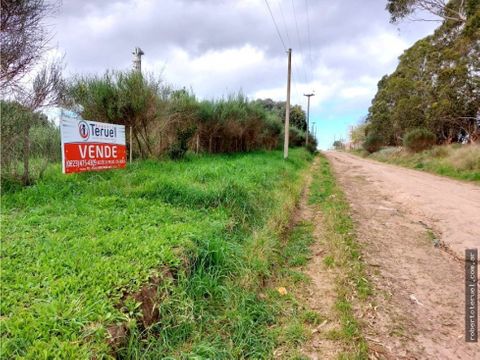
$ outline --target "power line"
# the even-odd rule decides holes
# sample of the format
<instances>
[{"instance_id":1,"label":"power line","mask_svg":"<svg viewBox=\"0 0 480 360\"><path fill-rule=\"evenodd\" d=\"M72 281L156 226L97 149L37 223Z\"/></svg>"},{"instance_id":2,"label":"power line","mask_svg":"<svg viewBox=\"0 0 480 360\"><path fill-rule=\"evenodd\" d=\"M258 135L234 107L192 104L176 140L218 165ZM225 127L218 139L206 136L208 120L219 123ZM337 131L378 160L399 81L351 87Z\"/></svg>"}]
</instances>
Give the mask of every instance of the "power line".
<instances>
[{"instance_id":1,"label":"power line","mask_svg":"<svg viewBox=\"0 0 480 360\"><path fill-rule=\"evenodd\" d=\"M284 28L287 36L288 42L288 44L290 48L292 47L292 43L289 35L288 28L286 24L286 22L282 6L281 3L283 2L280 0L278 3L281 15L283 22Z\"/></svg>"},{"instance_id":2,"label":"power line","mask_svg":"<svg viewBox=\"0 0 480 360\"><path fill-rule=\"evenodd\" d=\"M300 50L300 52L303 56L304 54L302 43L300 38L300 34L298 24L296 13L295 5L294 4L294 0L291 0L293 11L295 21L297 37ZM302 67L305 83L307 83L306 77L306 73L303 65Z\"/></svg>"},{"instance_id":3,"label":"power line","mask_svg":"<svg viewBox=\"0 0 480 360\"><path fill-rule=\"evenodd\" d=\"M298 87L298 83L301 83L301 77L302 73L298 70L302 67L305 83L306 81L306 75L305 70L298 61L298 59L294 56L291 62L291 66L294 71L291 71L291 81L296 93L298 97L298 101L303 98L302 93ZM265 0L265 4L266 4L278 36L286 52L286 44L283 37L279 27L279 24L276 19L268 0ZM286 19L281 2L281 0L278 3L279 8L285 33L288 43L289 48L291 48L292 43L287 24ZM299 33L298 23L295 17L296 27L298 42L301 48L301 44ZM303 48L300 49L303 53ZM292 7L294 5L292 0ZM298 52L295 53L299 54Z\"/></svg>"},{"instance_id":4,"label":"power line","mask_svg":"<svg viewBox=\"0 0 480 360\"><path fill-rule=\"evenodd\" d=\"M287 51L287 49L284 41L279 30L278 26L272 11L270 5L269 6L268 0L265 0L265 2L269 11L271 17L277 32L279 38L282 44L285 51Z\"/></svg>"},{"instance_id":5,"label":"power line","mask_svg":"<svg viewBox=\"0 0 480 360\"><path fill-rule=\"evenodd\" d=\"M309 15L309 11L308 0L305 0L306 13L307 17L307 34L309 53L310 73L310 81L314 80L313 79L313 63L312 56L311 37L310 22Z\"/></svg>"},{"instance_id":6,"label":"power line","mask_svg":"<svg viewBox=\"0 0 480 360\"><path fill-rule=\"evenodd\" d=\"M287 24L282 5L282 1L281 0L276 4L278 4L285 32L286 35L288 40L288 44L289 48L292 48L293 46L289 33ZM295 88L295 90L299 96L300 99L301 97L301 93L298 89L296 77L297 73L297 69L295 57L293 57L292 65L293 69L292 74L292 81Z\"/></svg>"},{"instance_id":7,"label":"power line","mask_svg":"<svg viewBox=\"0 0 480 360\"><path fill-rule=\"evenodd\" d=\"M300 72L298 70L297 64L295 59L295 57L293 62L292 60L293 70L294 70L292 73L292 81L294 85L296 93L297 93L299 101L302 99L302 93L299 89L298 87L298 83L301 82L300 76ZM298 78L297 76L298 74Z\"/></svg>"}]
</instances>

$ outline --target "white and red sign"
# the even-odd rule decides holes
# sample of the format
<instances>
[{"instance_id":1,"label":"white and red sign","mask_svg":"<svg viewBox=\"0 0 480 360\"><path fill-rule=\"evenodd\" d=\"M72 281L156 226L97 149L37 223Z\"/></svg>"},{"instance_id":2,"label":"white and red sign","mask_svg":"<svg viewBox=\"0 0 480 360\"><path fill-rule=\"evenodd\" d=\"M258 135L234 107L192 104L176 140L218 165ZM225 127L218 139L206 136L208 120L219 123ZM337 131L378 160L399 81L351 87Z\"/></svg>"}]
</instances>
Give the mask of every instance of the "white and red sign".
<instances>
[{"instance_id":1,"label":"white and red sign","mask_svg":"<svg viewBox=\"0 0 480 360\"><path fill-rule=\"evenodd\" d=\"M61 126L62 154L63 173L71 173L118 168L124 168L126 165L126 155L125 126L84 120L83 119L62 114L60 125Z\"/></svg>"}]
</instances>

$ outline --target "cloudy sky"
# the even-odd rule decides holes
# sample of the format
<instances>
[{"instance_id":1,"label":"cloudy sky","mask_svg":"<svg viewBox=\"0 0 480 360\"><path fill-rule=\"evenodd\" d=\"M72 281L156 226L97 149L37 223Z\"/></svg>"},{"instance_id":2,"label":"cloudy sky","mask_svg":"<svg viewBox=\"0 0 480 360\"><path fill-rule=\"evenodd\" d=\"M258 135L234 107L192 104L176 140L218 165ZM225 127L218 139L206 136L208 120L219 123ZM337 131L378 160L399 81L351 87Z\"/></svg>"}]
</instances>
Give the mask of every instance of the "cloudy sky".
<instances>
[{"instance_id":1,"label":"cloudy sky","mask_svg":"<svg viewBox=\"0 0 480 360\"><path fill-rule=\"evenodd\" d=\"M143 70L154 73L173 86L190 88L201 98L219 97L241 90L251 98L269 98L285 101L287 58L284 47L277 33L265 0L64 0L56 18L52 19L53 42L58 52L65 54L67 76L78 73L102 73L107 69L130 69L132 61L132 50L138 45L145 53L142 63ZM315 123L320 147L328 148L335 138L346 138L349 126L358 122L366 113L378 81L383 75L395 69L398 56L415 41L431 33L438 24L430 22L405 22L400 26L390 24L388 14L384 9L386 0L267 0L286 48L292 48L293 68L292 103L299 103L306 109L305 92L315 92L311 105L311 123Z\"/></svg>"}]
</instances>

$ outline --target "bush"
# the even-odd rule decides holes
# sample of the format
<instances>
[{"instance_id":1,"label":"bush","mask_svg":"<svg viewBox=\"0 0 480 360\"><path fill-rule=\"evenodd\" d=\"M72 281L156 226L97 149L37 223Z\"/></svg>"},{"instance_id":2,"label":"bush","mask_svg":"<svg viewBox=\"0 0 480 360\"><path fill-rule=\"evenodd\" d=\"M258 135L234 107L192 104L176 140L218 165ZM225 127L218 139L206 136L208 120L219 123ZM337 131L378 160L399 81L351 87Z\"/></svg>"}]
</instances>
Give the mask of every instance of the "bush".
<instances>
[{"instance_id":1,"label":"bush","mask_svg":"<svg viewBox=\"0 0 480 360\"><path fill-rule=\"evenodd\" d=\"M304 145L306 141L306 137L305 133L301 130L295 127L291 126L289 132L289 147L299 147Z\"/></svg>"},{"instance_id":2,"label":"bush","mask_svg":"<svg viewBox=\"0 0 480 360\"><path fill-rule=\"evenodd\" d=\"M345 145L343 141L341 140L337 140L333 142L333 147L337 150L343 150L345 147Z\"/></svg>"},{"instance_id":3,"label":"bush","mask_svg":"<svg viewBox=\"0 0 480 360\"><path fill-rule=\"evenodd\" d=\"M41 178L49 163L60 161L61 157L60 129L43 114L39 112L35 112L16 102L2 100L0 103L1 113L0 131L1 153L1 163L0 161L2 187L10 187L10 183L16 186L22 182L26 185L33 183L36 179Z\"/></svg>"},{"instance_id":4,"label":"bush","mask_svg":"<svg viewBox=\"0 0 480 360\"><path fill-rule=\"evenodd\" d=\"M379 151L383 144L383 140L379 135L375 134L371 134L366 137L366 138L363 144L362 145L365 150L370 153L373 153Z\"/></svg>"},{"instance_id":5,"label":"bush","mask_svg":"<svg viewBox=\"0 0 480 360\"><path fill-rule=\"evenodd\" d=\"M403 142L405 147L410 150L414 152L419 152L424 150L429 149L436 143L436 138L435 134L428 130L423 128L418 128L410 131L405 134Z\"/></svg>"},{"instance_id":6,"label":"bush","mask_svg":"<svg viewBox=\"0 0 480 360\"><path fill-rule=\"evenodd\" d=\"M169 149L168 152L169 157L173 160L179 160L185 157L188 150L188 143L195 132L196 128L189 128L183 130L177 131L177 139L176 143L172 144Z\"/></svg>"},{"instance_id":7,"label":"bush","mask_svg":"<svg viewBox=\"0 0 480 360\"><path fill-rule=\"evenodd\" d=\"M312 154L316 154L318 152L317 147L317 143L315 139L312 141L309 137L309 142L306 148Z\"/></svg>"}]
</instances>

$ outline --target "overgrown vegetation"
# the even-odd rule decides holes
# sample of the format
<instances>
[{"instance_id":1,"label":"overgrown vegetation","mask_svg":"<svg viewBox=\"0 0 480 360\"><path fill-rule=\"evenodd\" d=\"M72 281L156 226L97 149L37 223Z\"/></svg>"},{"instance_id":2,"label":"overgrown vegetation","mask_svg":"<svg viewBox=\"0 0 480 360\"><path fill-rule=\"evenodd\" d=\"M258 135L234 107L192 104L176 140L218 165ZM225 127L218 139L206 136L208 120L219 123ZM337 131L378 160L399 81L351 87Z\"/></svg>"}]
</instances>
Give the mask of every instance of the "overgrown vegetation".
<instances>
[{"instance_id":1,"label":"overgrown vegetation","mask_svg":"<svg viewBox=\"0 0 480 360\"><path fill-rule=\"evenodd\" d=\"M397 146L403 143L405 134L414 128L423 128L433 133L438 144L448 144L456 142L472 143L480 139L480 58L480 2L476 0L459 1L389 0L387 8L392 16L392 21L398 21L413 14L427 11L443 18L443 23L432 35L420 40L404 52L394 73L383 77L378 84L378 91L372 102L366 121L366 126L363 130L366 135L374 135L380 137L384 145Z\"/></svg>"},{"instance_id":2,"label":"overgrown vegetation","mask_svg":"<svg viewBox=\"0 0 480 360\"><path fill-rule=\"evenodd\" d=\"M51 141L38 136L37 132L54 133L52 124L34 120L42 117L41 111L52 106L62 106L79 113L87 120L122 124L132 129L132 139L127 139L136 159L159 158L167 155L172 159L182 159L188 151L215 153L227 153L278 149L283 144L280 140L284 131L285 102L275 102L270 99L251 101L241 94L232 95L221 99L199 101L193 93L184 90L174 90L162 84L158 78L135 71L108 71L103 75L77 76L67 82L62 77L63 65L61 59L52 59L47 63L44 58L51 35L44 19L54 15L61 4L55 1L33 0L14 1L2 1L1 24L1 34L2 52L0 72L2 118L8 118L8 124L1 129L12 136L23 146L21 153L8 142L2 149L2 167L1 179L3 186L10 187L12 183L31 185L42 175L46 165L37 165L55 161L52 156L58 152L52 149L51 154L40 159L44 151L34 152L37 148L51 148ZM292 146L304 146L306 138L306 126L305 113L299 105L292 105L290 113L292 126L290 136ZM309 150L316 151L316 140L311 136ZM38 68L36 75L31 71ZM31 77L33 81L24 81ZM22 174L17 170L23 168Z\"/></svg>"},{"instance_id":3,"label":"overgrown vegetation","mask_svg":"<svg viewBox=\"0 0 480 360\"><path fill-rule=\"evenodd\" d=\"M245 155L189 156L182 162L139 162L129 166L127 170L77 174L66 177L60 174L59 165L47 169L45 177L34 186L2 194L2 208L1 357L52 358L101 358L113 353L120 358L267 358L278 341L269 329L275 322L275 310L272 304L257 293L264 279L270 275L279 250L279 235L288 224L291 211L299 196L303 181L302 172L307 169L311 156L304 149L292 150L289 161L284 161L281 152L253 153ZM140 303L140 296L156 304L149 308Z\"/></svg>"},{"instance_id":4,"label":"overgrown vegetation","mask_svg":"<svg viewBox=\"0 0 480 360\"><path fill-rule=\"evenodd\" d=\"M145 76L137 72L108 72L103 76L93 76L79 77L71 81L63 95L63 105L79 113L86 119L126 125L128 138L132 127L132 139L127 139L127 144L132 146L134 159L162 158L167 157L176 160L181 159L190 151L197 153L222 153L245 152L259 150L273 150L281 148L284 128L278 108L270 109L262 100L250 101L241 93L216 100L199 100L191 93L184 90L173 90L166 86L152 76ZM1 101L2 121L2 185L9 187L14 184L30 185L40 178L48 164L59 160L60 148L58 127L46 120L45 116L40 113L13 101ZM305 146L306 133L293 125L290 130L290 143L292 147ZM299 126L303 125L305 113L297 105L292 111ZM310 135L308 150L312 153L316 151L316 140ZM18 168L23 168L24 172L19 172Z\"/></svg>"},{"instance_id":5,"label":"overgrown vegetation","mask_svg":"<svg viewBox=\"0 0 480 360\"><path fill-rule=\"evenodd\" d=\"M61 59L52 59L48 61L44 58L51 36L45 19L54 14L59 4L55 1L33 0L7 1L1 0L0 29L1 56L0 61L0 111L2 119L1 180L3 186L6 179L9 187L13 182L31 185L43 172L45 165L38 165L38 154L32 152L40 148L40 153L44 154L51 143L48 139L40 143L36 142L42 138L40 132L48 136L53 133L52 125L45 121L39 121L44 117L41 113L42 108L58 104L64 89L64 82L62 76L63 65ZM39 162L43 163L55 155L57 151L52 151L49 155ZM22 147L21 151L17 148L19 143ZM31 81L24 80L31 77ZM3 125L4 119L8 123ZM22 171L18 171L21 165Z\"/></svg>"},{"instance_id":6,"label":"overgrown vegetation","mask_svg":"<svg viewBox=\"0 0 480 360\"><path fill-rule=\"evenodd\" d=\"M409 131L405 134L403 142L405 147L410 150L414 152L419 152L431 148L435 144L436 140L436 136L430 131L426 129L422 128L416 128L418 129L413 129Z\"/></svg>"},{"instance_id":7,"label":"overgrown vegetation","mask_svg":"<svg viewBox=\"0 0 480 360\"><path fill-rule=\"evenodd\" d=\"M336 289L337 296L336 307L341 323L341 330L333 332L330 336L342 342L346 350L339 358L346 359L368 359L368 352L367 343L362 333L361 323L357 320L354 308L357 302L365 300L371 293L371 287L366 277L365 268L361 258L360 247L355 238L355 232L353 223L349 213L349 206L341 189L337 186L335 178L325 157L321 155L319 171L313 177L309 202L321 209L324 219L324 234L328 248L328 254L325 258L327 266L333 267L337 270Z\"/></svg>"},{"instance_id":8,"label":"overgrown vegetation","mask_svg":"<svg viewBox=\"0 0 480 360\"><path fill-rule=\"evenodd\" d=\"M45 115L35 112L17 103L11 102L0 101L1 115L0 132L1 130L1 173L3 190L8 190L22 185L22 181L27 184L40 177L46 169L49 162L60 161L61 156L60 151L60 133L58 127L49 121Z\"/></svg>"},{"instance_id":9,"label":"overgrown vegetation","mask_svg":"<svg viewBox=\"0 0 480 360\"><path fill-rule=\"evenodd\" d=\"M269 107L266 100L250 101L241 93L220 99L199 101L193 94L184 90L173 90L163 85L152 76L145 76L137 72L108 72L102 76L90 76L80 77L72 81L69 88L68 104L74 109L81 109L80 113L84 118L125 125L133 128L133 150L136 158L160 157L167 153L173 158L180 158L185 154L187 149L197 152L219 153L232 152L243 152L261 149L270 150L280 148L283 131L282 117L278 107ZM297 120L292 122L291 141L292 146L303 146L305 142L305 135L301 120L306 116L299 106L292 108L292 114ZM315 139L311 138L312 143L316 145Z\"/></svg>"},{"instance_id":10,"label":"overgrown vegetation","mask_svg":"<svg viewBox=\"0 0 480 360\"><path fill-rule=\"evenodd\" d=\"M382 147L383 141L381 137L375 134L368 134L370 135L366 136L365 140L362 145L365 150L369 153L373 153L377 151Z\"/></svg>"},{"instance_id":11,"label":"overgrown vegetation","mask_svg":"<svg viewBox=\"0 0 480 360\"><path fill-rule=\"evenodd\" d=\"M434 147L417 153L413 153L402 148L388 147L383 149L376 153L370 155L369 158L376 160L425 171L458 179L472 181L480 182L480 145L464 145L454 144L449 146L443 145ZM368 156L368 154L357 152L361 155Z\"/></svg>"}]
</instances>

